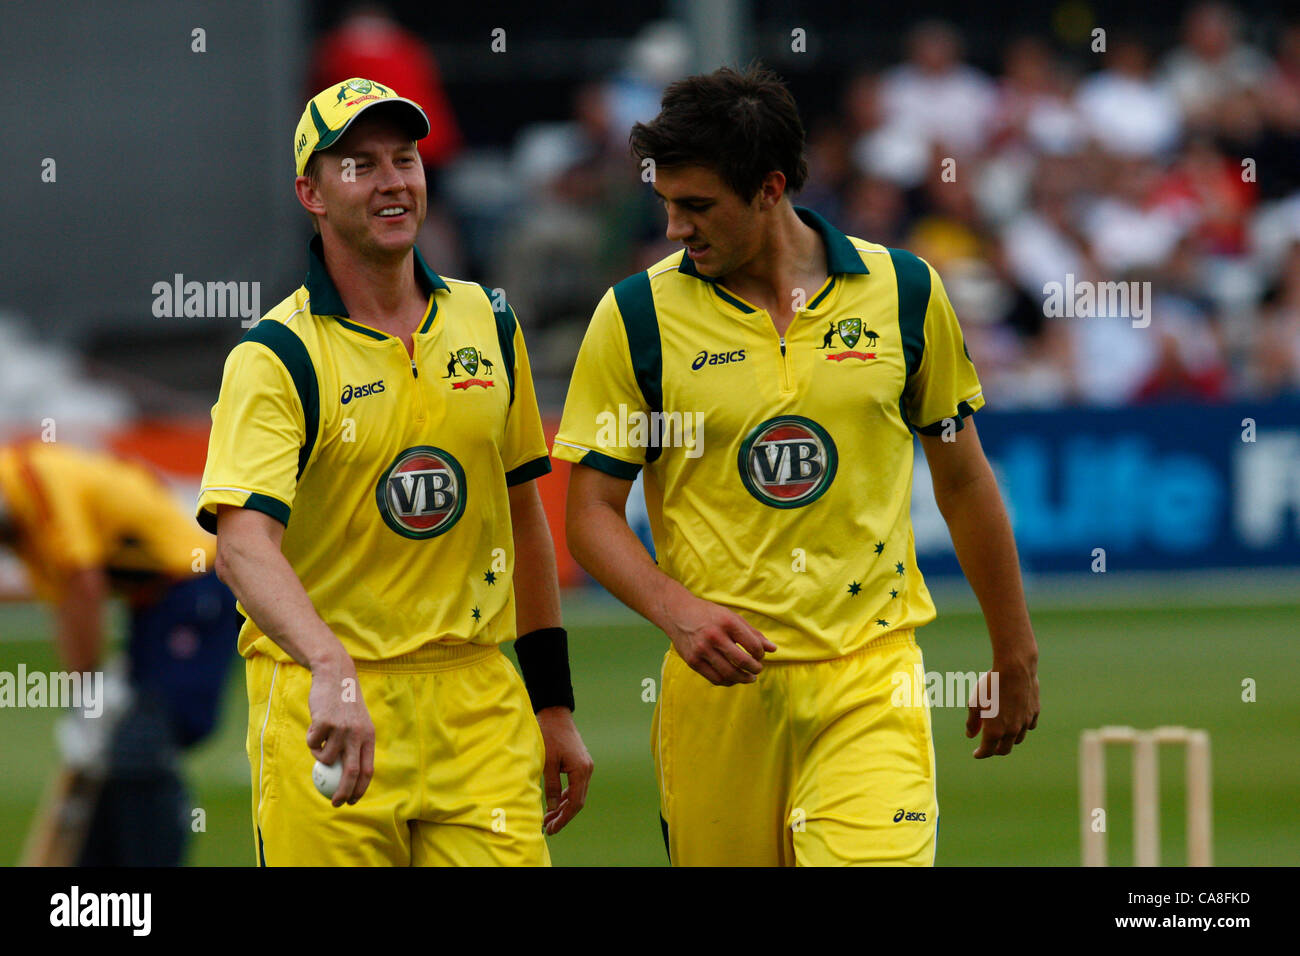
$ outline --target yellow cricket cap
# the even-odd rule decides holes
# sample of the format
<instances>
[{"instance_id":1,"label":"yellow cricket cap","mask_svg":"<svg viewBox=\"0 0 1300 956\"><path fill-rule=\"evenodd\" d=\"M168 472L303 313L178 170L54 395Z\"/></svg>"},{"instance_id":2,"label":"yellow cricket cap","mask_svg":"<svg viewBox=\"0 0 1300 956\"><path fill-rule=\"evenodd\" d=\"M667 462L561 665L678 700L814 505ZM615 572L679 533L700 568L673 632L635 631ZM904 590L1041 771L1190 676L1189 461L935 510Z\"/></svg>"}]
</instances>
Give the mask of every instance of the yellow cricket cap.
<instances>
[{"instance_id":1,"label":"yellow cricket cap","mask_svg":"<svg viewBox=\"0 0 1300 956\"><path fill-rule=\"evenodd\" d=\"M430 133L430 124L422 108L412 100L401 97L393 89L363 78L351 78L320 92L308 102L295 132L294 147L297 174L301 176L312 153L329 148L343 136L353 121L366 110L377 105L400 107L399 113L409 125L414 139L422 139Z\"/></svg>"}]
</instances>

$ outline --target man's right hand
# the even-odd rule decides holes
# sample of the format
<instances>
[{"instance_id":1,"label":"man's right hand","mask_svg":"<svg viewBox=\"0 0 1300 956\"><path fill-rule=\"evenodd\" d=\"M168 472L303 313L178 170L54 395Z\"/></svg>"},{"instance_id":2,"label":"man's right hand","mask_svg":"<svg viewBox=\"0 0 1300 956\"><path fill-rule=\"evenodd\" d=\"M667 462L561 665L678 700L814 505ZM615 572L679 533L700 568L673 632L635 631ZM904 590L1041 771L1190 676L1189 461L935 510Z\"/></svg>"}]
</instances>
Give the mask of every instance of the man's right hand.
<instances>
[{"instance_id":1,"label":"man's right hand","mask_svg":"<svg viewBox=\"0 0 1300 956\"><path fill-rule=\"evenodd\" d=\"M355 665L345 652L341 657L334 656L313 666L309 703L311 722L307 735L307 745L316 759L329 766L341 759L343 764L341 781L332 798L333 807L356 803L366 791L374 773L375 728L363 700Z\"/></svg>"},{"instance_id":2,"label":"man's right hand","mask_svg":"<svg viewBox=\"0 0 1300 956\"><path fill-rule=\"evenodd\" d=\"M766 653L777 649L773 643L736 613L722 606L689 595L666 609L664 615L665 630L678 653L688 665L715 685L728 686L740 683L753 683L763 668L762 660Z\"/></svg>"},{"instance_id":3,"label":"man's right hand","mask_svg":"<svg viewBox=\"0 0 1300 956\"><path fill-rule=\"evenodd\" d=\"M579 564L620 600L665 632L686 663L716 686L755 682L765 654L778 648L732 610L694 596L681 583L662 572L627 523L625 507L632 482L580 464L571 469L566 514L566 532L569 549Z\"/></svg>"},{"instance_id":4,"label":"man's right hand","mask_svg":"<svg viewBox=\"0 0 1300 956\"><path fill-rule=\"evenodd\" d=\"M231 589L252 620L299 665L309 668L313 678L308 700L311 719L306 744L317 759L329 766L341 758L343 767L340 785L332 798L333 806L356 802L364 794L373 775L375 730L361 695L355 665L336 635L324 623L282 551L283 523L260 511L228 505L218 506L216 574Z\"/></svg>"}]
</instances>

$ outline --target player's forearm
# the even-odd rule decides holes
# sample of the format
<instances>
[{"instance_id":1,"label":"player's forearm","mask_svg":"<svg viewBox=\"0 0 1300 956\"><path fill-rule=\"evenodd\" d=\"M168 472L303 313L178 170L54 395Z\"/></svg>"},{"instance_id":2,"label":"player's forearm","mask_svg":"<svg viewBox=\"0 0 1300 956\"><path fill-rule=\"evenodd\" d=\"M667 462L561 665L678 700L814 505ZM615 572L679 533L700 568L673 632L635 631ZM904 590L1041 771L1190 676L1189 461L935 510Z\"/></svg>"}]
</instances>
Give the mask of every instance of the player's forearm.
<instances>
[{"instance_id":1,"label":"player's forearm","mask_svg":"<svg viewBox=\"0 0 1300 956\"><path fill-rule=\"evenodd\" d=\"M528 487L521 490L511 489L511 513L516 569L514 579L517 630L520 636L541 629L562 626L554 546L535 482L529 482Z\"/></svg>"},{"instance_id":2,"label":"player's forearm","mask_svg":"<svg viewBox=\"0 0 1300 956\"><path fill-rule=\"evenodd\" d=\"M966 485L951 491L936 487L936 500L947 524L962 569L981 606L992 643L995 660L1014 658L1036 660L1037 649L1024 596L1013 532L992 471L987 470Z\"/></svg>"},{"instance_id":3,"label":"player's forearm","mask_svg":"<svg viewBox=\"0 0 1300 956\"><path fill-rule=\"evenodd\" d=\"M515 548L515 587L517 637L515 648L531 703L538 714L570 720L575 705L568 658L567 634L562 630L554 546L536 483L531 481L509 490L513 537Z\"/></svg>"},{"instance_id":4,"label":"player's forearm","mask_svg":"<svg viewBox=\"0 0 1300 956\"><path fill-rule=\"evenodd\" d=\"M253 535L219 534L216 569L219 577L233 592L255 624L298 663L313 670L339 666L348 656L341 643L319 616L297 576L279 549L269 540Z\"/></svg>"},{"instance_id":5,"label":"player's forearm","mask_svg":"<svg viewBox=\"0 0 1300 956\"><path fill-rule=\"evenodd\" d=\"M109 591L107 580L101 568L91 568L73 573L68 581L56 611L57 625L56 641L62 661L69 670L78 672L93 671L99 663L102 651L104 610Z\"/></svg>"},{"instance_id":6,"label":"player's forearm","mask_svg":"<svg viewBox=\"0 0 1300 956\"><path fill-rule=\"evenodd\" d=\"M570 551L580 565L620 601L663 630L668 631L668 611L673 604L693 597L684 586L661 571L621 514L605 502L591 501L584 504L579 512L572 509L572 496L566 530Z\"/></svg>"}]
</instances>

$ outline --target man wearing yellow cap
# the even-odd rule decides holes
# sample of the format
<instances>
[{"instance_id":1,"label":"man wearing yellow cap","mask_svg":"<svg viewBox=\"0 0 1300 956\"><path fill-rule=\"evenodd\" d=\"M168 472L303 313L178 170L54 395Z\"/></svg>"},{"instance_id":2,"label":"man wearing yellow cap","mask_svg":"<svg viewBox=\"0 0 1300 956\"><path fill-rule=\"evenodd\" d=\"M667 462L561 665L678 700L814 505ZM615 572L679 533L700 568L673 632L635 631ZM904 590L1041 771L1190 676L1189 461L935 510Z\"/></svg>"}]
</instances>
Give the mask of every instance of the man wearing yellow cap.
<instances>
[{"instance_id":1,"label":"man wearing yellow cap","mask_svg":"<svg viewBox=\"0 0 1300 956\"><path fill-rule=\"evenodd\" d=\"M305 283L253 327L227 358L198 507L199 522L218 534L217 568L249 617L238 639L247 669L254 833L262 865L538 865L550 863L543 832L556 833L581 809L593 764L574 725L565 631L561 628L553 549L534 480L550 470L522 332L502 292L435 274L413 244L426 212L426 185L416 143L430 128L421 107L380 84L356 77L331 86L310 100L295 135L296 195L316 226ZM341 766L341 777L324 797L312 782L316 763ZM515 637L523 681L499 648Z\"/></svg>"}]
</instances>

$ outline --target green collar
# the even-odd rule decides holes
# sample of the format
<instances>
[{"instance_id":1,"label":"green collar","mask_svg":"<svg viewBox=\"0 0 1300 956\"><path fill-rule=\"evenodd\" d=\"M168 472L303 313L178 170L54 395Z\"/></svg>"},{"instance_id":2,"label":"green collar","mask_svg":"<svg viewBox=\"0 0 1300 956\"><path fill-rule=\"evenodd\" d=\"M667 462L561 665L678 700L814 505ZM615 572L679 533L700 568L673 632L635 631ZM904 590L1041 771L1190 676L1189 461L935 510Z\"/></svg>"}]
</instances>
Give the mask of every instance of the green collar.
<instances>
[{"instance_id":1,"label":"green collar","mask_svg":"<svg viewBox=\"0 0 1300 956\"><path fill-rule=\"evenodd\" d=\"M817 213L804 207L794 206L795 212L804 223L818 231L826 250L829 273L833 275L852 274L870 274L860 254L847 237ZM711 283L718 281L716 277L704 276L698 273L693 260L683 251L678 271Z\"/></svg>"},{"instance_id":2,"label":"green collar","mask_svg":"<svg viewBox=\"0 0 1300 956\"><path fill-rule=\"evenodd\" d=\"M348 317L348 313L324 263L322 239L316 234L309 245L309 267L304 283L309 295L312 314ZM413 247L416 281L427 295L437 291L449 291L449 287L426 263L417 247Z\"/></svg>"}]
</instances>

